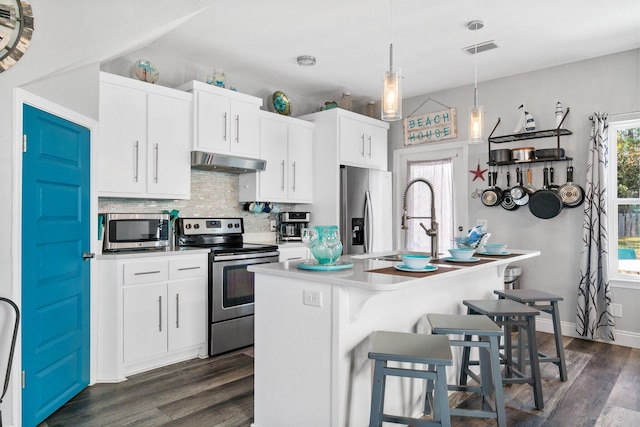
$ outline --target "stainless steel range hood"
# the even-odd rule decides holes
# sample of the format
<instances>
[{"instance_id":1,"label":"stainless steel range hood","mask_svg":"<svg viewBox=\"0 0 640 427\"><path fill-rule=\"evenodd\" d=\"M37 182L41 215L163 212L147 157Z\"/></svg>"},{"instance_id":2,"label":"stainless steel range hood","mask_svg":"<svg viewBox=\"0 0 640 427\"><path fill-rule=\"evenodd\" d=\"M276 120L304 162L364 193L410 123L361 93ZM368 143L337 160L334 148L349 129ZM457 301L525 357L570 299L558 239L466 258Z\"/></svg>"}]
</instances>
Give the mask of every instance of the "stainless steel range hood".
<instances>
[{"instance_id":1,"label":"stainless steel range hood","mask_svg":"<svg viewBox=\"0 0 640 427\"><path fill-rule=\"evenodd\" d=\"M240 174L245 173L264 171L266 168L266 160L252 159L227 155L197 151L192 151L191 156L191 165L192 169L223 172Z\"/></svg>"}]
</instances>

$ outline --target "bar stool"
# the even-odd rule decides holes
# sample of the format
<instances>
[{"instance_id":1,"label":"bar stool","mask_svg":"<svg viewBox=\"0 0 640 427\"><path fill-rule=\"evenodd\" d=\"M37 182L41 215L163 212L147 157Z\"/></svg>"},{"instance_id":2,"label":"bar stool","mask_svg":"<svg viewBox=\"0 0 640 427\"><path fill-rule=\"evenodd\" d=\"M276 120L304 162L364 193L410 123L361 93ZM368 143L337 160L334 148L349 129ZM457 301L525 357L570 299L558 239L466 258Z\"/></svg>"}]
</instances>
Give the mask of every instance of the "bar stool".
<instances>
[{"instance_id":1,"label":"bar stool","mask_svg":"<svg viewBox=\"0 0 640 427\"><path fill-rule=\"evenodd\" d=\"M417 426L451 426L446 379L446 366L452 366L452 356L449 340L446 336L442 336L382 331L376 331L373 336L369 358L375 360L370 419L369 427L381 427L383 422L387 422ZM387 376L394 376L427 379L427 390L433 390L433 420L418 419L400 416L384 414L385 385ZM392 367L387 366L388 361L397 362L405 362L426 365L425 369Z\"/></svg>"},{"instance_id":2,"label":"bar stool","mask_svg":"<svg viewBox=\"0 0 640 427\"><path fill-rule=\"evenodd\" d=\"M517 383L527 383L532 386L534 394L534 402L537 409L542 410L544 406L542 391L542 384L539 365L535 327L535 317L541 313L536 309L509 299L499 299L495 300L464 300L463 304L467 306L469 315L480 314L490 317L498 325L503 327L505 341L503 358L505 363L505 374L502 379L503 386ZM512 353L511 332L512 325L517 327L520 338L522 331L526 332L528 340L530 375L526 374L523 369L519 369L515 366ZM464 347L463 352L463 368L461 374L461 384L466 384L467 376L466 372L469 365L474 364L469 361L469 347ZM518 360L524 360L523 355L519 355Z\"/></svg>"},{"instance_id":3,"label":"bar stool","mask_svg":"<svg viewBox=\"0 0 640 427\"><path fill-rule=\"evenodd\" d=\"M552 319L553 324L556 352L555 357L550 356L540 352L538 354L540 363L553 363L558 366L560 377L562 381L567 381L568 378L562 337L558 305L558 301L562 301L563 297L548 293L543 291L528 289L516 289L512 290L496 290L493 292L501 298L513 300L530 306L536 309L550 314ZM548 302L548 304L542 304L540 303Z\"/></svg>"},{"instance_id":4,"label":"bar stool","mask_svg":"<svg viewBox=\"0 0 640 427\"><path fill-rule=\"evenodd\" d=\"M475 316L448 314L427 314L427 318L431 326L433 334L444 335L464 335L464 340L450 340L450 345L468 348L475 347L479 348L480 378L468 368L466 375L471 376L481 387L475 387L467 385L448 385L448 390L482 393L483 410L478 410L451 408L450 412L452 416L460 416L496 419L498 426L505 427L506 423L504 396L500 369L499 338L503 334L502 329L488 317L479 315ZM473 336L478 336L477 341L473 341Z\"/></svg>"}]
</instances>

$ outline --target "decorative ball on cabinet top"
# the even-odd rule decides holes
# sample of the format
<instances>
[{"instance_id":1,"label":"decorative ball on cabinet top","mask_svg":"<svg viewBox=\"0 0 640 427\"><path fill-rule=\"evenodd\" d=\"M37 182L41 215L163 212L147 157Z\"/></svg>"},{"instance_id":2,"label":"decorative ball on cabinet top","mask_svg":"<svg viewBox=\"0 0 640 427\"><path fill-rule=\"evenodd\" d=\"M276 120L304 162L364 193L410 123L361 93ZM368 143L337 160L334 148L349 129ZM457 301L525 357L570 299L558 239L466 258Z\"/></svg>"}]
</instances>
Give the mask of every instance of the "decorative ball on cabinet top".
<instances>
[{"instance_id":1,"label":"decorative ball on cabinet top","mask_svg":"<svg viewBox=\"0 0 640 427\"><path fill-rule=\"evenodd\" d=\"M159 78L159 72L156 66L148 60L141 59L136 61L133 67L134 74L139 80L151 83L156 83Z\"/></svg>"},{"instance_id":2,"label":"decorative ball on cabinet top","mask_svg":"<svg viewBox=\"0 0 640 427\"><path fill-rule=\"evenodd\" d=\"M272 102L273 108L276 113L289 116L291 113L291 108L290 101L287 95L280 91L275 91L272 96Z\"/></svg>"}]
</instances>

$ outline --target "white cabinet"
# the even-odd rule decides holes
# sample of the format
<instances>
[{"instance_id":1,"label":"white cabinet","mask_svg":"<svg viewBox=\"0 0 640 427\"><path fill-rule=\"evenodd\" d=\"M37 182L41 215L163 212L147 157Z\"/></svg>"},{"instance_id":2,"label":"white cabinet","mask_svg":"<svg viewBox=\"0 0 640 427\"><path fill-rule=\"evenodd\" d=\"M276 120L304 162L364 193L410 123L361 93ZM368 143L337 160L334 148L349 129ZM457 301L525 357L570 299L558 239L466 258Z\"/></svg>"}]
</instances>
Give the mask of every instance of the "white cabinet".
<instances>
[{"instance_id":1,"label":"white cabinet","mask_svg":"<svg viewBox=\"0 0 640 427\"><path fill-rule=\"evenodd\" d=\"M100 272L99 299L104 305L100 311L98 331L98 347L99 357L98 380L122 380L124 376L199 356L207 356L207 304L208 254L204 253L193 255L153 256L110 261L100 260Z\"/></svg>"},{"instance_id":2,"label":"white cabinet","mask_svg":"<svg viewBox=\"0 0 640 427\"><path fill-rule=\"evenodd\" d=\"M369 123L349 117L339 117L339 134L340 160L341 164L353 166L362 166L375 169L387 170L387 127Z\"/></svg>"},{"instance_id":3,"label":"white cabinet","mask_svg":"<svg viewBox=\"0 0 640 427\"><path fill-rule=\"evenodd\" d=\"M192 92L194 96L194 102L193 129L194 133L193 150L255 158L259 158L259 121L262 99L196 81L193 81L179 87L178 89Z\"/></svg>"},{"instance_id":4,"label":"white cabinet","mask_svg":"<svg viewBox=\"0 0 640 427\"><path fill-rule=\"evenodd\" d=\"M243 202L256 201L270 201L286 203L311 203L313 199L313 164L312 160L313 144L313 124L308 122L263 111L260 121L260 158L267 161L266 171L243 174L239 176L239 201Z\"/></svg>"},{"instance_id":5,"label":"white cabinet","mask_svg":"<svg viewBox=\"0 0 640 427\"><path fill-rule=\"evenodd\" d=\"M314 189L314 197L313 204L307 208L311 213L312 225L321 224L340 224L340 166L344 165L383 170L387 170L387 134L389 123L338 108L335 108L299 117L315 124L313 157L314 167L313 175Z\"/></svg>"},{"instance_id":6,"label":"white cabinet","mask_svg":"<svg viewBox=\"0 0 640 427\"><path fill-rule=\"evenodd\" d=\"M100 128L98 189L100 196L117 197L188 199L190 194L191 95L183 92L101 72L100 78L99 123Z\"/></svg>"}]
</instances>

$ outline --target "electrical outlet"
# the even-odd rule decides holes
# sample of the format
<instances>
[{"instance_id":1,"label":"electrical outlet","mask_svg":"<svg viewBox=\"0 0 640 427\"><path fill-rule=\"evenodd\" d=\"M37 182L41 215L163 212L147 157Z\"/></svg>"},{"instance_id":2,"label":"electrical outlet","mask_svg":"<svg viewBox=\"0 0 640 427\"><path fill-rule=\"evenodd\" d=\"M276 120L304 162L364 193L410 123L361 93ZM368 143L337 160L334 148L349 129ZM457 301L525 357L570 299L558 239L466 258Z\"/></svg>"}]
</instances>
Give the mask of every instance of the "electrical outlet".
<instances>
[{"instance_id":1,"label":"electrical outlet","mask_svg":"<svg viewBox=\"0 0 640 427\"><path fill-rule=\"evenodd\" d=\"M487 230L488 222L486 219L477 219L476 222L476 226L484 226L484 229Z\"/></svg>"},{"instance_id":2,"label":"electrical outlet","mask_svg":"<svg viewBox=\"0 0 640 427\"><path fill-rule=\"evenodd\" d=\"M322 307L322 292L320 291L303 290L303 301L304 305L306 305L318 307Z\"/></svg>"},{"instance_id":3,"label":"electrical outlet","mask_svg":"<svg viewBox=\"0 0 640 427\"><path fill-rule=\"evenodd\" d=\"M622 318L622 304L620 304L612 303L611 306L612 315L613 317Z\"/></svg>"},{"instance_id":4,"label":"electrical outlet","mask_svg":"<svg viewBox=\"0 0 640 427\"><path fill-rule=\"evenodd\" d=\"M271 220L270 223L270 231L276 231L276 222L275 220Z\"/></svg>"}]
</instances>

